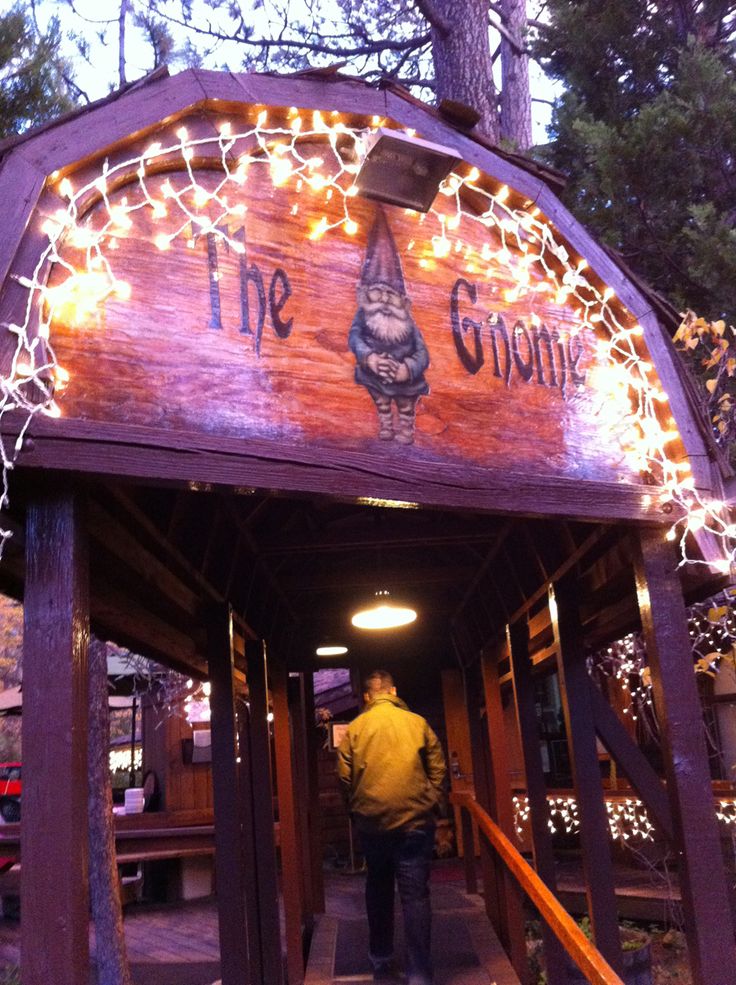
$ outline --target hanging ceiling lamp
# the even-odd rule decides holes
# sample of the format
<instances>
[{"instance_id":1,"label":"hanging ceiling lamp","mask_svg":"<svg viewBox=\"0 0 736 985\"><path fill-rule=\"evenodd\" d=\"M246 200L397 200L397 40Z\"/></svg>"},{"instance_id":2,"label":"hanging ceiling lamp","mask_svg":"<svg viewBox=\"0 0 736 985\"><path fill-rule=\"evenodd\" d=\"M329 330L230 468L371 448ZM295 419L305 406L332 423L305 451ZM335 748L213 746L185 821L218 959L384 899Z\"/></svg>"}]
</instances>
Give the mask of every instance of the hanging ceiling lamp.
<instances>
[{"instance_id":1,"label":"hanging ceiling lamp","mask_svg":"<svg viewBox=\"0 0 736 985\"><path fill-rule=\"evenodd\" d=\"M343 655L348 652L348 647L341 645L326 644L317 647L315 652L317 656L326 657Z\"/></svg>"},{"instance_id":2,"label":"hanging ceiling lamp","mask_svg":"<svg viewBox=\"0 0 736 985\"><path fill-rule=\"evenodd\" d=\"M352 625L360 629L379 630L395 628L410 624L416 620L417 614L414 609L391 602L390 592L383 590L376 592L374 604L358 611L351 618Z\"/></svg>"}]
</instances>

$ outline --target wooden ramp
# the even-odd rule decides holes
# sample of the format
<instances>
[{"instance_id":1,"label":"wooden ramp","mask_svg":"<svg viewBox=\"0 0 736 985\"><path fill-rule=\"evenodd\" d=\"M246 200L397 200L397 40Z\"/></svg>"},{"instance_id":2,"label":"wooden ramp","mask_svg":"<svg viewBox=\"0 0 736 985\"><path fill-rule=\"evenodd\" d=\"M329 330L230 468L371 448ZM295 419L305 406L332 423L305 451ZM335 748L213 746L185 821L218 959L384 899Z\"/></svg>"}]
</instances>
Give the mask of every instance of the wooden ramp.
<instances>
[{"instance_id":1,"label":"wooden ramp","mask_svg":"<svg viewBox=\"0 0 736 985\"><path fill-rule=\"evenodd\" d=\"M486 916L480 898L466 896L457 868L439 865L435 870L432 886L433 926L433 959L435 967L435 985L519 985L519 981L498 941ZM327 913L318 921L313 938L304 985L369 985L373 980L368 959L368 936L363 902L364 876L331 876L327 888ZM396 902L396 956L400 966L403 947L400 905Z\"/></svg>"}]
</instances>

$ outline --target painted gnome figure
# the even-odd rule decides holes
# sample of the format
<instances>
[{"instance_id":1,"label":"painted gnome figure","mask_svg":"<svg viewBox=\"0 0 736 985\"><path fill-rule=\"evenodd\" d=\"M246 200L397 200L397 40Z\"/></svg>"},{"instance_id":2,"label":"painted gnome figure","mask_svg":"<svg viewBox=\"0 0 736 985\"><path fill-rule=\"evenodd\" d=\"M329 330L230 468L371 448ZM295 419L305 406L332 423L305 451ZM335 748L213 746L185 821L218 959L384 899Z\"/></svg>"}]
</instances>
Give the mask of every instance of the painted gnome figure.
<instances>
[{"instance_id":1,"label":"painted gnome figure","mask_svg":"<svg viewBox=\"0 0 736 985\"><path fill-rule=\"evenodd\" d=\"M377 408L380 440L394 440L405 445L413 444L416 406L420 396L430 391L424 373L429 364L429 355L422 336L410 313L411 303L407 295L400 258L383 208L378 207L369 236L357 294L358 309L349 334L349 345L356 358L355 381L367 388ZM394 403L398 412L395 420L393 411Z\"/></svg>"}]
</instances>

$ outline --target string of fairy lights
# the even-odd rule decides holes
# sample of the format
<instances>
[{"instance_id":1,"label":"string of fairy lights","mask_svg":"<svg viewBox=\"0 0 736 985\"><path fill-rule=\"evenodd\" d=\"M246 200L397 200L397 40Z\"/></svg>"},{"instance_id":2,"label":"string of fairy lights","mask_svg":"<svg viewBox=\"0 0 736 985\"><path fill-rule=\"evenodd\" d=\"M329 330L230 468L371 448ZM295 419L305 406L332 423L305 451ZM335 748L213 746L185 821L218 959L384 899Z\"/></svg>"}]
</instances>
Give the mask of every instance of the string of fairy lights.
<instances>
[{"instance_id":1,"label":"string of fairy lights","mask_svg":"<svg viewBox=\"0 0 736 985\"><path fill-rule=\"evenodd\" d=\"M588 673L601 675L614 681L627 694L628 702L621 710L655 737L658 733L657 720L653 708L651 675L642 632L633 632L588 656ZM736 667L736 596L728 589L688 608L688 626L692 649L695 672L715 677L726 662ZM719 748L715 737L710 737L712 748Z\"/></svg>"},{"instance_id":2,"label":"string of fairy lights","mask_svg":"<svg viewBox=\"0 0 736 985\"><path fill-rule=\"evenodd\" d=\"M654 841L656 831L641 800L634 798L606 798L605 802L611 838L622 842L637 841ZM576 797L548 795L548 827L551 833L579 834L580 820ZM523 837L530 818L530 806L527 796L516 794L513 798L514 824L517 836ZM716 802L716 815L719 821L727 826L736 825L736 799L722 799Z\"/></svg>"},{"instance_id":3,"label":"string of fairy lights","mask_svg":"<svg viewBox=\"0 0 736 985\"><path fill-rule=\"evenodd\" d=\"M229 230L247 212L243 191L254 169L265 169L274 187L288 188L293 194L291 214L322 212L318 219L305 220L304 235L313 241L329 234L354 236L360 231L352 206L367 135L391 122L376 117L360 128L345 125L337 113L301 112L293 106L272 123L264 109L253 124L237 131L224 122L216 135L192 138L183 126L169 144L153 143L138 156L112 165L106 160L99 174L75 189L68 177L51 176L51 186L66 203L44 222L48 240L31 275L14 277L27 293L22 320L3 326L17 338L11 368L1 382L0 421L11 411L22 416L16 440L0 437L3 472L0 509L8 504L8 479L34 415L61 416L60 395L70 378L53 353L52 326L57 319L75 327L89 322L108 299L129 300L132 288L114 268L115 249L121 236L134 235L136 213L146 210L151 221L168 224L153 236L153 246L164 251L181 238L192 247L196 237L211 234L237 254L245 247ZM514 193L505 185L488 190L488 179L471 167L450 173L428 214L414 214L418 232L407 248L426 269L449 258L468 273L484 276L501 264L514 278L504 295L505 302L553 303L573 309L577 324L573 331L594 330L605 359L592 369L594 390L600 397L599 420L616 435L622 449L622 462L652 485L659 505L672 510L671 540L679 540L683 561L706 563L687 555L686 536L706 527L723 542L723 556L718 565L727 572L734 557L736 530L720 501L701 499L688 461L677 461L667 451L680 436L651 363L640 352L643 329L625 310L609 287L599 289L583 258L572 257L538 207L512 205ZM481 248L469 242L465 233L480 227L485 237ZM205 162L208 179L218 172L214 187L205 187L197 177ZM138 192L135 202L121 191L132 180ZM160 183L150 180L165 170L173 175ZM69 246L83 260L77 265L69 260ZM302 196L310 196L310 209L301 210ZM47 281L50 269L56 268L53 286ZM10 533L1 530L0 551ZM95 226L88 221L93 209L98 220ZM469 195L475 207L465 206Z\"/></svg>"}]
</instances>

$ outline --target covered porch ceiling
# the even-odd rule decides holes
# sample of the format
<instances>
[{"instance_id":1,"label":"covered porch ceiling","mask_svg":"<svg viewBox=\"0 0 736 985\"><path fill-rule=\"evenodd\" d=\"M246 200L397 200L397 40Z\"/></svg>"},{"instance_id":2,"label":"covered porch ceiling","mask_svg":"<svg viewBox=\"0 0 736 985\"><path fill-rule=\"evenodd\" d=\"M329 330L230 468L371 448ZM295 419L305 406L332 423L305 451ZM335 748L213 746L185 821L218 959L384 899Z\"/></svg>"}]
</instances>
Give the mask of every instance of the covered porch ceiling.
<instances>
[{"instance_id":1,"label":"covered porch ceiling","mask_svg":"<svg viewBox=\"0 0 736 985\"><path fill-rule=\"evenodd\" d=\"M205 676L207 607L229 602L255 637L261 637L294 670L349 663L360 668L382 664L438 667L473 661L481 648L501 634L506 623L545 606L547 584L574 567L579 575L581 612L589 645L601 644L639 625L629 539L630 527L536 518L523 519L480 513L399 507L371 501L346 502L324 497L289 498L247 489L228 492L193 483L184 488L89 482L85 485L90 539L91 615L93 632L193 676ZM33 472L15 476L13 537L0 564L0 590L22 599L24 573L24 509L34 485ZM381 589L416 608L419 617L413 626L381 633L353 629L349 616ZM695 600L722 586L713 577L696 579L690 569L683 575L686 597ZM331 642L349 646L348 656L331 660L315 656L316 646Z\"/></svg>"}]
</instances>

